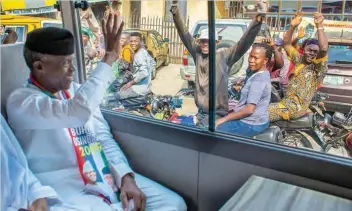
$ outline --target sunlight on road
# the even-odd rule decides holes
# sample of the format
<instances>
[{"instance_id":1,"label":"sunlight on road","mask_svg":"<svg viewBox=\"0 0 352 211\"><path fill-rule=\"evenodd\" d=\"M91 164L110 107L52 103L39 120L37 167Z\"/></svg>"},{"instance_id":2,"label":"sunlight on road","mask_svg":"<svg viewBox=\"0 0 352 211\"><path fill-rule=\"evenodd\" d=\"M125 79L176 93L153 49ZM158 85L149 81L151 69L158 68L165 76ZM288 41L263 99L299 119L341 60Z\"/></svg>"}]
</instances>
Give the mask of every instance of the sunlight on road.
<instances>
[{"instance_id":1,"label":"sunlight on road","mask_svg":"<svg viewBox=\"0 0 352 211\"><path fill-rule=\"evenodd\" d=\"M152 81L152 86L151 88L154 94L159 95L170 95L174 96L178 93L181 88L187 88L187 82L182 79L181 78L180 73L180 69L181 65L174 64L170 64L169 66L159 68L157 74L156 79ZM183 105L182 109L178 109L177 111L180 115L193 114L197 113L197 108L194 102L194 100L193 96L185 96L183 101Z\"/></svg>"}]
</instances>

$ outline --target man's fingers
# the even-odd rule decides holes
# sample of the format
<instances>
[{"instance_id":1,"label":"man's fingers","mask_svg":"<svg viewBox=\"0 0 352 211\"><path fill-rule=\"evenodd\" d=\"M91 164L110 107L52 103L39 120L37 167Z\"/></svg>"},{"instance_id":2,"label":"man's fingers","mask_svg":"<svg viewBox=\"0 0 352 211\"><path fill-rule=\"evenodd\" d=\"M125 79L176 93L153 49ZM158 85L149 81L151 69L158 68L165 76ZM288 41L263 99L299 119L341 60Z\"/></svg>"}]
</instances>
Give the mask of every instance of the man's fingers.
<instances>
[{"instance_id":1,"label":"man's fingers","mask_svg":"<svg viewBox=\"0 0 352 211\"><path fill-rule=\"evenodd\" d=\"M113 22L113 17L111 16L113 16L111 12L108 17L107 24L107 32L110 33L112 32Z\"/></svg>"},{"instance_id":2,"label":"man's fingers","mask_svg":"<svg viewBox=\"0 0 352 211\"><path fill-rule=\"evenodd\" d=\"M140 211L142 206L142 201L141 194L138 194L133 198L134 202L134 207L133 211Z\"/></svg>"},{"instance_id":3,"label":"man's fingers","mask_svg":"<svg viewBox=\"0 0 352 211\"><path fill-rule=\"evenodd\" d=\"M120 196L120 200L121 200L124 211L127 211L128 209L128 198L125 192L121 192Z\"/></svg>"},{"instance_id":4,"label":"man's fingers","mask_svg":"<svg viewBox=\"0 0 352 211\"><path fill-rule=\"evenodd\" d=\"M112 32L114 35L118 33L119 28L118 17L115 13L114 16L113 31Z\"/></svg>"},{"instance_id":5,"label":"man's fingers","mask_svg":"<svg viewBox=\"0 0 352 211\"><path fill-rule=\"evenodd\" d=\"M104 17L101 22L103 35L106 36L107 32L106 25L106 21Z\"/></svg>"},{"instance_id":6,"label":"man's fingers","mask_svg":"<svg viewBox=\"0 0 352 211\"><path fill-rule=\"evenodd\" d=\"M145 211L146 207L146 197L143 193L142 195L142 199L141 203L142 203L141 211Z\"/></svg>"},{"instance_id":7,"label":"man's fingers","mask_svg":"<svg viewBox=\"0 0 352 211\"><path fill-rule=\"evenodd\" d=\"M116 36L116 38L114 38L120 40L121 35L123 30L124 24L123 20L119 26Z\"/></svg>"}]
</instances>

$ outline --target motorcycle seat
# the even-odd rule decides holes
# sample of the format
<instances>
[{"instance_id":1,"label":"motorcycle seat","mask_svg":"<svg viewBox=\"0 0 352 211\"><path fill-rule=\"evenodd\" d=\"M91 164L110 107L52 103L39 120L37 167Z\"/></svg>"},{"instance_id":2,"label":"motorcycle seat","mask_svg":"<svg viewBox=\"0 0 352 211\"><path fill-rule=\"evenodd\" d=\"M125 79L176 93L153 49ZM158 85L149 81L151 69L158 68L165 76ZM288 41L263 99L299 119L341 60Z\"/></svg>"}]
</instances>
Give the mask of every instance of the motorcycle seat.
<instances>
[{"instance_id":1,"label":"motorcycle seat","mask_svg":"<svg viewBox=\"0 0 352 211\"><path fill-rule=\"evenodd\" d=\"M271 126L262 133L258 135L253 137L255 139L259 140L268 141L274 143L278 143L278 142L282 137L282 135L279 127L277 126Z\"/></svg>"},{"instance_id":2,"label":"motorcycle seat","mask_svg":"<svg viewBox=\"0 0 352 211\"><path fill-rule=\"evenodd\" d=\"M124 99L119 101L124 107L128 107L141 105L148 104L149 94L145 95L142 95L134 97Z\"/></svg>"},{"instance_id":3,"label":"motorcycle seat","mask_svg":"<svg viewBox=\"0 0 352 211\"><path fill-rule=\"evenodd\" d=\"M312 113L308 113L303 116L295 120L285 121L277 121L273 124L281 128L292 129L305 129L312 128L314 127L315 119L315 115Z\"/></svg>"}]
</instances>

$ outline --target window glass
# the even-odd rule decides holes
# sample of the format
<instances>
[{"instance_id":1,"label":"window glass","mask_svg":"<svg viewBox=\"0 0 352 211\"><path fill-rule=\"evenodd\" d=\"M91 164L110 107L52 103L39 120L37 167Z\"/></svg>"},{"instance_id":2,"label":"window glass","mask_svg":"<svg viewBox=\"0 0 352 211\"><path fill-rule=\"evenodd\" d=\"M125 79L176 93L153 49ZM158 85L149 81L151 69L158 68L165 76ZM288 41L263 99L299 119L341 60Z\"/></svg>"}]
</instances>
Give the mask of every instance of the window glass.
<instances>
[{"instance_id":1,"label":"window glass","mask_svg":"<svg viewBox=\"0 0 352 211\"><path fill-rule=\"evenodd\" d=\"M154 46L159 47L161 47L161 45L157 40L157 38L155 34L154 33L150 33L150 35L151 39L154 44Z\"/></svg>"},{"instance_id":2,"label":"window glass","mask_svg":"<svg viewBox=\"0 0 352 211\"><path fill-rule=\"evenodd\" d=\"M2 42L8 43L14 43L25 42L28 33L32 31L37 28L52 26L58 27L62 27L61 14L53 7L56 1L50 0L45 1L29 1L24 5L15 1L3 1L1 4L1 26L3 30L1 30L1 38Z\"/></svg>"},{"instance_id":3,"label":"window glass","mask_svg":"<svg viewBox=\"0 0 352 211\"><path fill-rule=\"evenodd\" d=\"M19 43L24 42L26 33L27 33L27 26L18 26L12 25L14 26L7 26L5 27L5 31L6 31L10 29L12 29L15 33L16 31L16 33L18 37L16 43ZM2 35L2 39L5 39L7 32L5 35L5 33Z\"/></svg>"},{"instance_id":4,"label":"window glass","mask_svg":"<svg viewBox=\"0 0 352 211\"><path fill-rule=\"evenodd\" d=\"M88 11L80 11L81 27L84 49L84 59L88 78L100 60L102 56L99 52L104 52L103 40L100 23L102 19L111 11L120 10L124 20L123 39L128 39L129 43L122 42L120 59L113 64L113 69L115 76L115 80L105 93L105 97L101 105L104 108L111 109L117 112L124 112L133 115L137 115L182 125L195 127L195 118L199 110L195 101L207 106L209 99L208 93L209 83L201 84L202 88L196 91L202 92L199 99L195 99L195 84L196 66L192 55L199 56L196 52L197 47L190 43L196 43L194 37L196 28L207 26L207 1L179 1L180 7L174 9L173 12L179 12L180 21L176 23L182 28L190 32L193 36L185 38L188 40L184 45L178 33L170 11L171 7L170 1L158 0L155 1L115 1L110 5L105 1L91 3ZM224 29L221 33L226 39L231 37L231 33L243 33L245 25L229 27L223 26L219 29ZM202 66L205 71L202 75L203 80L208 80L208 61L203 61ZM135 34L140 33L141 39L140 49L136 49L135 42L140 40ZM203 128L207 128L208 122L206 122ZM185 8L187 8L187 17L185 13ZM130 86L131 81L136 82ZM199 7L203 8L200 13Z\"/></svg>"},{"instance_id":5,"label":"window glass","mask_svg":"<svg viewBox=\"0 0 352 211\"><path fill-rule=\"evenodd\" d=\"M301 6L296 2L283 0L279 26L270 24L270 18L277 22L278 14L270 13L267 18L269 37L260 31L251 47L233 67L224 68L217 64L217 93L216 98L219 102L216 112L217 124L217 131L234 135L315 151L347 158L351 157L352 129L352 82L351 67L352 61L351 24L348 20L338 19L342 14L334 14L342 5L343 1L323 1L323 5L312 1L303 1ZM319 45L314 41L309 43L307 47L304 46L308 38L318 39L317 30L312 15L321 8L325 18L323 32L327 38L327 42L320 45L327 45L327 58L322 51L311 60L308 53L312 47L319 49ZM304 17L302 22L293 33L291 47L283 49L283 34L287 33L293 13L302 8ZM237 73L232 68L237 65L242 67ZM275 11L275 3L270 0L271 10ZM303 29L302 37L298 38L299 27ZM227 81L228 76L227 90L221 81ZM221 106L221 99L229 104ZM252 39L249 32L246 41ZM273 41L262 39L271 37ZM251 2L248 2L246 6L250 8ZM230 59L226 63L231 65ZM349 6L348 1L345 8Z\"/></svg>"},{"instance_id":6,"label":"window glass","mask_svg":"<svg viewBox=\"0 0 352 211\"><path fill-rule=\"evenodd\" d=\"M229 22L229 23L222 24L220 23L216 24L216 29L218 33L220 41L221 40L230 40L236 42L238 42L242 36L247 27L245 22L239 23L241 22L236 23L234 20L233 23ZM196 29L194 33L198 36L200 35L202 31L208 28L208 25L206 24L199 24Z\"/></svg>"}]
</instances>

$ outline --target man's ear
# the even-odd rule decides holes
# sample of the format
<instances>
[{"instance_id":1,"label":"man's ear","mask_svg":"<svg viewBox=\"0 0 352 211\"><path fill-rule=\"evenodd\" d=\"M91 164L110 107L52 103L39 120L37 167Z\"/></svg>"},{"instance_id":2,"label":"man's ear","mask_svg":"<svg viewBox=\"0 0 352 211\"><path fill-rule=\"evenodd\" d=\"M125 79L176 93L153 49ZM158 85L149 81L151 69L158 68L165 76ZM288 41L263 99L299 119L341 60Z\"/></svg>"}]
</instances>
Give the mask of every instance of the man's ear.
<instances>
[{"instance_id":1,"label":"man's ear","mask_svg":"<svg viewBox=\"0 0 352 211\"><path fill-rule=\"evenodd\" d=\"M38 72L42 72L44 70L43 66L43 62L41 61L35 61L33 64L33 70L36 70Z\"/></svg>"}]
</instances>

